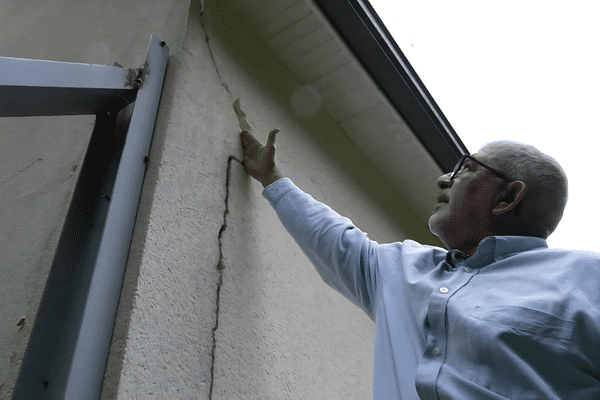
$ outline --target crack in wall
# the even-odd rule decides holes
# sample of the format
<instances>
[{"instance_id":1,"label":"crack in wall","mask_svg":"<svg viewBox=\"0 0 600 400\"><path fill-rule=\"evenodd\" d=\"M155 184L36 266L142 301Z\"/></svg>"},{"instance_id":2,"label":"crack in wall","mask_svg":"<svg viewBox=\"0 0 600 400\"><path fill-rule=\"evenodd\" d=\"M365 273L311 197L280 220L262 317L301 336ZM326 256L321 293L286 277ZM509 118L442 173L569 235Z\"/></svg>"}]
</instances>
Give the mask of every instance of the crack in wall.
<instances>
[{"instance_id":1,"label":"crack in wall","mask_svg":"<svg viewBox=\"0 0 600 400\"><path fill-rule=\"evenodd\" d=\"M13 179L18 175L22 173L31 167L39 161L43 161L43 159L41 158L37 158L37 159L24 168L19 171L10 177L4 180L2 183L3 184Z\"/></svg>"},{"instance_id":2,"label":"crack in wall","mask_svg":"<svg viewBox=\"0 0 600 400\"><path fill-rule=\"evenodd\" d=\"M216 345L216 333L219 323L220 301L220 293L223 281L223 270L225 267L223 263L223 253L222 238L227 226L227 216L229 213L228 201L229 197L229 187L231 171L231 165L234 160L242 164L242 162L234 156L230 155L228 158L227 165L225 187L225 197L224 201L225 205L223 213L223 223L218 234L218 240L219 256L217 264L218 276L216 295L215 320L215 324L212 330L211 368L210 369L210 382L209 399L212 399L214 383L214 372Z\"/></svg>"},{"instance_id":3,"label":"crack in wall","mask_svg":"<svg viewBox=\"0 0 600 400\"><path fill-rule=\"evenodd\" d=\"M225 192L223 218L223 224L219 230L217 239L219 252L217 265L218 275L215 305L215 322L212 331L212 343L211 356L210 379L209 400L213 397L214 384L215 380L215 373L216 349L217 345L216 334L219 324L221 290L223 283L223 271L225 268L223 261L223 245L222 241L224 233L227 227L227 216L229 213L229 186L230 182L232 161L236 161L243 166L243 161L232 155L228 155L225 183ZM206 29L204 21L202 17L203 13L203 5L201 2L200 19L200 24L204 32L206 38L205 40L209 55L217 75L220 83L229 95L233 97L219 70L214 54L210 45L210 39ZM245 112L242 109L239 97L233 103L233 108L237 118L241 130L250 131L251 127L247 121Z\"/></svg>"},{"instance_id":4,"label":"crack in wall","mask_svg":"<svg viewBox=\"0 0 600 400\"><path fill-rule=\"evenodd\" d=\"M239 98L238 97L233 104L234 111L235 111L239 121L239 125L242 131L246 131L249 132L251 131L251 127L247 121L245 112L242 109L241 102Z\"/></svg>"},{"instance_id":5,"label":"crack in wall","mask_svg":"<svg viewBox=\"0 0 600 400\"><path fill-rule=\"evenodd\" d=\"M209 42L210 40L209 36L206 29L204 20L202 17L202 10L201 13L200 24L202 28L206 38L205 40L212 63L219 78L219 80L221 84L230 95L231 95L231 93L227 85L224 81L221 75L217 65L215 57Z\"/></svg>"}]
</instances>

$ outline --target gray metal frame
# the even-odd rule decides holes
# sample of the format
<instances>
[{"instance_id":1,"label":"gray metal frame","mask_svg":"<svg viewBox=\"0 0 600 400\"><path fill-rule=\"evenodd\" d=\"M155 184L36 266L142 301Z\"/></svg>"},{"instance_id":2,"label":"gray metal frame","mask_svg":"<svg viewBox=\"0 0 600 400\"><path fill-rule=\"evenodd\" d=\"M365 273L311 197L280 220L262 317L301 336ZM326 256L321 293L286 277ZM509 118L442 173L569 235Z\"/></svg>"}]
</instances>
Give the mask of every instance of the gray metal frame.
<instances>
[{"instance_id":1,"label":"gray metal frame","mask_svg":"<svg viewBox=\"0 0 600 400\"><path fill-rule=\"evenodd\" d=\"M135 100L136 93L134 84L135 70L111 66L0 57L0 117L40 116L63 115L96 114L109 108L120 109Z\"/></svg>"},{"instance_id":2,"label":"gray metal frame","mask_svg":"<svg viewBox=\"0 0 600 400\"><path fill-rule=\"evenodd\" d=\"M118 67L7 58L0 58L0 116L96 114L96 124L61 235L56 253L40 303L14 391L13 399L43 399L47 398L96 399L100 396L113 328L152 136L169 55L169 48L154 34L150 40L147 59L143 66L135 70ZM127 126L117 122L117 112L133 102L125 111L133 110ZM119 133L119 128L127 130L126 136Z\"/></svg>"}]
</instances>

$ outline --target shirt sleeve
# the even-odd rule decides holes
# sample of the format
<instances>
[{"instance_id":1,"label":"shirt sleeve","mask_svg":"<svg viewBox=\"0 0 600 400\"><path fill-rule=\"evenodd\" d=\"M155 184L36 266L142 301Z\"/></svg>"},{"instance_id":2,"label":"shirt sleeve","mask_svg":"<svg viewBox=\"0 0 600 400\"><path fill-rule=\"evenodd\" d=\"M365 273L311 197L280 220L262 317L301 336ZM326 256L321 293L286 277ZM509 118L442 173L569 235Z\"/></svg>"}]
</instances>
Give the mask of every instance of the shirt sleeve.
<instances>
[{"instance_id":1,"label":"shirt sleeve","mask_svg":"<svg viewBox=\"0 0 600 400\"><path fill-rule=\"evenodd\" d=\"M283 178L268 186L263 192L263 196L270 202L284 226L313 264L324 281L366 312L374 320L373 304L375 295L376 265L376 242L372 241L348 219L341 216L326 205L317 201L311 196L297 188L288 178Z\"/></svg>"}]
</instances>

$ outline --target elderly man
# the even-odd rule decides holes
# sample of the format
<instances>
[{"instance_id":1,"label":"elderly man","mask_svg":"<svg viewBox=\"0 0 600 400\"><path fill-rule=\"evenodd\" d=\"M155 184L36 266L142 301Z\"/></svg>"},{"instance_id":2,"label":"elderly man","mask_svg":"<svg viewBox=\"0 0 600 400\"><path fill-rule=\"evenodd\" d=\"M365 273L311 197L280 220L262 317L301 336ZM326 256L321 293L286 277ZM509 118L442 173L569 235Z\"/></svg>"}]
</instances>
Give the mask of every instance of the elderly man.
<instances>
[{"instance_id":1,"label":"elderly man","mask_svg":"<svg viewBox=\"0 0 600 400\"><path fill-rule=\"evenodd\" d=\"M567 196L567 177L557 163L532 147L511 143L496 143L486 146L476 154L462 157L452 172L438 178L439 198L429 222L430 230L446 244L449 250L408 241L381 245L371 240L348 220L302 191L280 173L275 163L275 131L271 132L265 147L247 132L241 133L246 171L265 186L263 194L271 203L283 224L310 259L326 282L364 310L376 324L374 367L374 399L600 399L600 258L597 254L549 249L545 241L561 219Z\"/></svg>"}]
</instances>

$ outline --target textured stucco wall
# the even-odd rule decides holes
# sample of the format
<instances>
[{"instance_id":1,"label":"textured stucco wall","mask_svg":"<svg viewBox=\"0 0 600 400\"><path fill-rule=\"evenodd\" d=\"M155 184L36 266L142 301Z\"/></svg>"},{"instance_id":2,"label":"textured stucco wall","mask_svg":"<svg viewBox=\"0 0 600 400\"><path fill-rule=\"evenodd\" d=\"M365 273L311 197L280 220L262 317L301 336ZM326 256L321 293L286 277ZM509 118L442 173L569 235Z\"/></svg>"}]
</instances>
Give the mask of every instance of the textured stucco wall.
<instances>
[{"instance_id":1,"label":"textured stucco wall","mask_svg":"<svg viewBox=\"0 0 600 400\"><path fill-rule=\"evenodd\" d=\"M212 329L215 321L216 293L219 273L216 267L219 259L218 233L223 222L227 157L237 146L233 133L238 130L237 121L230 96L221 84L209 53L201 29L187 29L184 49L173 49L165 82L128 264L101 398L208 398L212 360Z\"/></svg>"},{"instance_id":2,"label":"textured stucco wall","mask_svg":"<svg viewBox=\"0 0 600 400\"><path fill-rule=\"evenodd\" d=\"M341 399L371 397L373 323L356 307L326 285L281 225L274 212L261 195L262 185L247 177L242 167L233 163L230 184L229 216L223 244L225 258L219 308L219 321L216 338L214 398L268 398ZM314 114L306 113L311 107L298 107L297 99L302 87L243 24L231 2L207 1L204 17L208 42L221 77L234 98L241 98L250 124L264 143L268 131L276 127L282 129L277 138L279 167L303 189L351 219L374 239L384 242L402 239L406 236L397 227L412 228L411 237L420 236L423 226L404 216L411 213L398 196L340 129L321 111Z\"/></svg>"},{"instance_id":3,"label":"textured stucco wall","mask_svg":"<svg viewBox=\"0 0 600 400\"><path fill-rule=\"evenodd\" d=\"M301 86L246 25L235 9L235 2L206 1L202 18L196 3L192 4L183 48L172 55L163 95L116 326L102 398L294 398L370 398L371 392L373 324L361 311L325 285L282 226L261 193L262 186L248 177L240 164L228 156L241 157L239 134L242 112L254 133L264 141L270 128L279 127L278 146L281 169L305 189L349 217L379 241L401 240L405 235L397 226L406 226L417 237L422 234L423 224L406 217L406 205L336 126L320 111L307 116L306 109L294 108L292 99Z\"/></svg>"},{"instance_id":4,"label":"textured stucco wall","mask_svg":"<svg viewBox=\"0 0 600 400\"><path fill-rule=\"evenodd\" d=\"M282 171L312 195L347 216L378 241L393 241L406 237L430 239L422 222L411 219L411 210L351 142L324 113L301 101L302 87L247 26L235 8L235 1L206 0L204 16L200 17L199 1L148 1L0 1L0 55L7 56L112 64L134 67L143 63L150 33L158 34L172 49L118 311L102 394L102 399L191 398L294 398L370 398L371 390L373 323L357 308L325 285L283 227L261 193L262 187L246 175L242 166L228 156L241 157L239 138L242 112L254 134L264 141L269 130L278 126L278 157ZM65 132L58 150L38 134L41 149L65 156L53 179L65 179L61 193L55 195L54 217L40 231L40 243L31 258L41 260L17 278L29 283L42 270L40 265L49 265L58 234L92 125L90 116L75 120L52 118L61 129L46 123L47 130ZM26 311L19 310L8 316L11 333L9 346L10 368L1 370L0 397L8 399L25 344L28 326L18 331L12 325L23 314L33 319L37 305L28 294ZM26 183L49 156L24 152L32 146L19 144L20 132L32 131L24 119L9 141L16 163L2 171L5 180L23 169ZM17 243L23 253L28 247L27 241L19 239L1 243L2 252ZM40 182L40 202L54 191ZM2 299L17 298L2 283ZM16 184L4 181L3 191L15 192ZM88 128L87 137L73 135Z\"/></svg>"}]
</instances>

